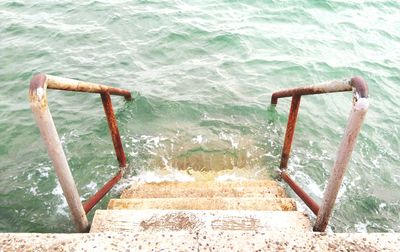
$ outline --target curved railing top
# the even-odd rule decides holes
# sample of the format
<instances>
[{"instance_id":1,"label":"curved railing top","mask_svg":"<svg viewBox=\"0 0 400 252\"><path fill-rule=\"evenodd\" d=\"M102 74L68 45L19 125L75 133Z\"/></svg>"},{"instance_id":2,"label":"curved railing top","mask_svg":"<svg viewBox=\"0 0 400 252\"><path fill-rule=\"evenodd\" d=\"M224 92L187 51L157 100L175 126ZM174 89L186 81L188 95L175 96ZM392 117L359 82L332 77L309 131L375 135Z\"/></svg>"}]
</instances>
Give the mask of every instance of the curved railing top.
<instances>
[{"instance_id":1,"label":"curved railing top","mask_svg":"<svg viewBox=\"0 0 400 252\"><path fill-rule=\"evenodd\" d=\"M122 89L94 83L87 82L66 78L46 74L40 73L32 78L30 83L29 92L29 97L32 102L36 97L38 101L46 101L46 90L47 88L59 90L70 91L105 94L108 93L108 94L115 95L124 96L127 101L132 99L131 93L129 91Z\"/></svg>"},{"instance_id":2,"label":"curved railing top","mask_svg":"<svg viewBox=\"0 0 400 252\"><path fill-rule=\"evenodd\" d=\"M333 81L321 84L295 88L287 89L279 91L273 93L271 97L271 104L276 105L278 101L278 98L297 96L317 94L339 92L350 91L354 88L357 98L368 98L368 86L364 79L358 76L356 76L349 80L337 81Z\"/></svg>"}]
</instances>

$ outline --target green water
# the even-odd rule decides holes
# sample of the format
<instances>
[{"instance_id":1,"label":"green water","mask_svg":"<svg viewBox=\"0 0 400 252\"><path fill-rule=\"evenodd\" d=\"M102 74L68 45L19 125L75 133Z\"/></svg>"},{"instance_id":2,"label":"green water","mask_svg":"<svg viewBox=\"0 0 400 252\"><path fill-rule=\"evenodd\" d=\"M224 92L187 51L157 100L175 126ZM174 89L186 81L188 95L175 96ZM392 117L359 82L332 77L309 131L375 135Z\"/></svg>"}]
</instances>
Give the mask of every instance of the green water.
<instances>
[{"instance_id":1,"label":"green water","mask_svg":"<svg viewBox=\"0 0 400 252\"><path fill-rule=\"evenodd\" d=\"M127 176L107 197L115 197L129 182L141 180L186 179L192 171L186 171L188 161L218 160L212 165L189 168L196 170L221 170L230 165L231 177L240 176L239 169L249 171L251 178L258 178L264 173L273 174L278 165L290 100L282 99L277 107L277 114L273 123L267 110L271 93L279 89L360 75L368 81L370 92L370 108L340 192L332 221L332 229L337 232L400 232L400 118L398 110L400 98L400 4L396 1L166 1L69 1L0 1L0 232L69 232L74 230L57 180L29 108L27 94L30 77L39 72L107 84L131 90L137 99L129 104L115 96L113 100L130 167ZM100 99L97 95L62 92L49 90L50 107L82 199L86 199L118 171ZM289 168L290 173L319 203L351 107L351 93L303 97ZM106 207L107 198L98 207Z\"/></svg>"}]
</instances>

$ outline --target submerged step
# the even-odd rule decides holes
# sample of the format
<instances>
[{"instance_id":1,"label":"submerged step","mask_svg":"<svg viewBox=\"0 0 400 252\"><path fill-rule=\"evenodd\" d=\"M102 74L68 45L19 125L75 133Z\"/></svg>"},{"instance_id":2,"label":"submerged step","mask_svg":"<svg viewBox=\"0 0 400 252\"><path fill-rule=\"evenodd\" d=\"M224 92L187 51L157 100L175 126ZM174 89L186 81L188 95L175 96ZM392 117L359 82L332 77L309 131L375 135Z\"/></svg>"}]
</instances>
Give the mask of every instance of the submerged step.
<instances>
[{"instance_id":1,"label":"submerged step","mask_svg":"<svg viewBox=\"0 0 400 252\"><path fill-rule=\"evenodd\" d=\"M271 231L288 232L302 232L311 231L311 225L309 220L305 214L297 211L282 212L278 211L239 211L185 210L97 210L94 217L90 232L126 232L149 231L184 231L189 232L212 231L235 230L265 232Z\"/></svg>"},{"instance_id":2,"label":"submerged step","mask_svg":"<svg viewBox=\"0 0 400 252\"><path fill-rule=\"evenodd\" d=\"M148 183L135 185L128 189L127 189L122 193L121 198L162 198L193 197L270 197L286 197L285 190L274 181L266 180L255 180L253 181L247 181L239 182L241 181L229 182L206 181L190 182L172 182Z\"/></svg>"},{"instance_id":3,"label":"submerged step","mask_svg":"<svg viewBox=\"0 0 400 252\"><path fill-rule=\"evenodd\" d=\"M246 198L224 197L202 198L192 198L187 197L185 198L159 198L125 199L111 199L108 205L108 209L161 209L192 210L244 210L267 211L296 211L296 204L293 198Z\"/></svg>"}]
</instances>

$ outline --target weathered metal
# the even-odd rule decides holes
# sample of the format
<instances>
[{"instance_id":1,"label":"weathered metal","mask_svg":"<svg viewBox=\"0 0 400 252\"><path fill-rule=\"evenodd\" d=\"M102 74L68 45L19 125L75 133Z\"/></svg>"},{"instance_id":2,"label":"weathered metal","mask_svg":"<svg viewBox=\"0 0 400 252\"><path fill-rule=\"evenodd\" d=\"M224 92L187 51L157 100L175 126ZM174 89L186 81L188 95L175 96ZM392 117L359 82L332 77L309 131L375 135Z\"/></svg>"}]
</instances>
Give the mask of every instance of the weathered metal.
<instances>
[{"instance_id":1,"label":"weathered metal","mask_svg":"<svg viewBox=\"0 0 400 252\"><path fill-rule=\"evenodd\" d=\"M297 120L297 117L301 99L301 96L295 94L292 98L289 117L288 119L286 131L285 135L284 144L282 150L280 166L281 170L287 168L288 161L293 140L294 132Z\"/></svg>"},{"instance_id":2,"label":"weathered metal","mask_svg":"<svg viewBox=\"0 0 400 252\"><path fill-rule=\"evenodd\" d=\"M47 79L47 84L48 88L52 89L68 91L95 93L105 94L106 93L113 95L124 96L126 100L132 100L131 93L127 90L121 89L99 84L87 82L61 77L49 75L46 75Z\"/></svg>"},{"instance_id":3,"label":"weathered metal","mask_svg":"<svg viewBox=\"0 0 400 252\"><path fill-rule=\"evenodd\" d=\"M55 126L48 107L46 91L47 83L48 78L44 75L37 75L32 78L30 85L29 96L31 108L36 122L40 130L42 137L47 149L49 157L51 158L54 168L72 215L73 220L77 230L80 232L87 232L89 228L89 224L80 200L80 198L63 149Z\"/></svg>"},{"instance_id":4,"label":"weathered metal","mask_svg":"<svg viewBox=\"0 0 400 252\"><path fill-rule=\"evenodd\" d=\"M326 229L330 217L332 213L337 196L339 190L354 148L359 133L369 106L369 102L367 98L368 94L368 90L366 84L362 79L357 78L351 81L357 85L361 85L359 90L364 93L358 94L358 96L364 95L364 98L355 98L356 101L351 111L344 136L340 145L333 168L332 167L331 175L324 193L323 201L314 226L314 231L322 232Z\"/></svg>"},{"instance_id":5,"label":"weathered metal","mask_svg":"<svg viewBox=\"0 0 400 252\"><path fill-rule=\"evenodd\" d=\"M271 104L277 104L278 100L278 98L289 97L297 95L297 96L317 94L337 92L351 91L352 89L350 85L348 80L345 80L341 81L333 81L316 85L287 89L279 91L273 93L271 97Z\"/></svg>"},{"instance_id":6,"label":"weathered metal","mask_svg":"<svg viewBox=\"0 0 400 252\"><path fill-rule=\"evenodd\" d=\"M351 78L350 83L351 86L355 88L356 97L357 99L357 95L360 98L368 98L368 92L369 94L368 86L364 79L363 78L359 76L354 76L356 77Z\"/></svg>"},{"instance_id":7,"label":"weathered metal","mask_svg":"<svg viewBox=\"0 0 400 252\"><path fill-rule=\"evenodd\" d=\"M295 88L283 90L273 93L270 103L276 105L279 98L286 97L292 97L292 102L285 137L284 145L282 151L280 167L281 171L281 176L317 216L317 220L313 230L321 232L326 229L329 219L332 213L336 198L355 144L356 140L361 128L364 118L369 106L368 99L368 87L365 81L361 77L357 76L349 80L339 81L334 81L322 84L305 87ZM287 168L287 165L293 138L295 125L300 102L300 96L306 95L350 91L354 89L353 102L353 107L348 122L344 137L340 146L332 172L326 189L324 194L323 203L320 209L316 203L290 178L284 170Z\"/></svg>"},{"instance_id":8,"label":"weathered metal","mask_svg":"<svg viewBox=\"0 0 400 252\"><path fill-rule=\"evenodd\" d=\"M109 94L107 93L102 93L101 96L102 101L104 110L106 115L110 132L116 155L120 165L120 167L126 167L126 157L123 148L120 135L118 128L117 122L114 113L111 98Z\"/></svg>"},{"instance_id":9,"label":"weathered metal","mask_svg":"<svg viewBox=\"0 0 400 252\"><path fill-rule=\"evenodd\" d=\"M297 118L298 111L300 104L301 96L304 95L320 94L325 93L351 91L354 87L355 91L355 97L360 98L368 98L368 87L365 82L361 77L357 76L349 80L337 81L333 81L321 84L304 87L302 87L287 89L272 93L271 104L276 105L279 98L288 97L292 97L292 101L286 130L284 143L281 156L280 168L283 169L287 168L288 161L290 154L291 147L293 139Z\"/></svg>"},{"instance_id":10,"label":"weathered metal","mask_svg":"<svg viewBox=\"0 0 400 252\"><path fill-rule=\"evenodd\" d=\"M315 215L317 215L319 211L319 207L318 205L305 191L293 180L291 178L285 171L281 171L280 175L281 175L282 178L293 190L303 201L310 209Z\"/></svg>"},{"instance_id":11,"label":"weathered metal","mask_svg":"<svg viewBox=\"0 0 400 252\"><path fill-rule=\"evenodd\" d=\"M110 180L97 192L90 198L84 203L83 202L83 207L85 211L85 213L87 213L102 199L123 176L123 170L121 170Z\"/></svg>"},{"instance_id":12,"label":"weathered metal","mask_svg":"<svg viewBox=\"0 0 400 252\"><path fill-rule=\"evenodd\" d=\"M110 94L124 96L127 101L132 99L130 91L98 84L85 82L44 74L37 74L31 79L29 90L29 98L34 117L40 131L58 178L72 215L75 226L79 232L88 232L89 225L86 214L111 188L122 176L123 169L126 165L126 160L112 106ZM95 93L100 93L102 98L103 104L113 141L116 153L121 169L113 179L112 179L90 199L84 208L82 204L64 152L50 112L48 106L46 88L62 90Z\"/></svg>"}]
</instances>

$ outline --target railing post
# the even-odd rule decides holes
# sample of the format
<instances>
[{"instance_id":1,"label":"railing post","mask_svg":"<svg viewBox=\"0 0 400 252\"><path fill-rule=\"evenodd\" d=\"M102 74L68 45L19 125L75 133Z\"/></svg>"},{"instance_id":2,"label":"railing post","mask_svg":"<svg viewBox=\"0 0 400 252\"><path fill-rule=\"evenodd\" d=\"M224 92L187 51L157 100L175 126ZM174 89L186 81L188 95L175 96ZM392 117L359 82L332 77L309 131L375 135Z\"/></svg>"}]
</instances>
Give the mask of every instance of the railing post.
<instances>
[{"instance_id":1,"label":"railing post","mask_svg":"<svg viewBox=\"0 0 400 252\"><path fill-rule=\"evenodd\" d=\"M316 85L287 89L272 93L271 104L276 105L279 98L286 97L292 97L292 100L285 138L284 146L283 146L280 166L281 172L281 176L318 217L314 226L314 231L323 232L326 228L330 217L332 213L334 204L348 164L355 145L356 139L359 133L369 105L368 99L368 86L362 77L356 76L349 80L337 81L332 81L327 83ZM338 92L350 91L354 90L353 101L353 105L347 125L345 134L340 145L328 184L324 192L323 202L320 208L288 175L285 171L288 162L299 106L301 95L307 95Z\"/></svg>"},{"instance_id":2,"label":"railing post","mask_svg":"<svg viewBox=\"0 0 400 252\"><path fill-rule=\"evenodd\" d=\"M109 93L101 93L101 97L103 105L104 110L107 118L109 128L112 139L112 140L116 154L120 167L126 167L126 157L123 148L116 120L113 109L112 104L111 98Z\"/></svg>"},{"instance_id":3,"label":"railing post","mask_svg":"<svg viewBox=\"0 0 400 252\"><path fill-rule=\"evenodd\" d=\"M35 76L31 81L29 95L31 108L36 122L40 130L42 137L47 148L48 153L52 161L54 168L72 215L74 223L78 232L87 232L89 228L88 221L84 210L73 178L64 152L50 112L48 107L46 91L47 85L47 80L45 75L41 74Z\"/></svg>"},{"instance_id":4,"label":"railing post","mask_svg":"<svg viewBox=\"0 0 400 252\"><path fill-rule=\"evenodd\" d=\"M289 117L288 118L287 126L286 130L284 143L282 151L281 158L280 169L284 169L287 168L288 161L289 157L295 129L297 118L299 108L301 99L301 95L294 95L292 98Z\"/></svg>"},{"instance_id":5,"label":"railing post","mask_svg":"<svg viewBox=\"0 0 400 252\"><path fill-rule=\"evenodd\" d=\"M336 198L339 190L354 147L356 142L356 139L359 133L369 105L367 98L360 98L355 103L351 111L345 133L339 148L329 181L324 193L323 202L318 213L316 222L314 226L314 231L321 232L325 231L330 217L332 213Z\"/></svg>"}]
</instances>

